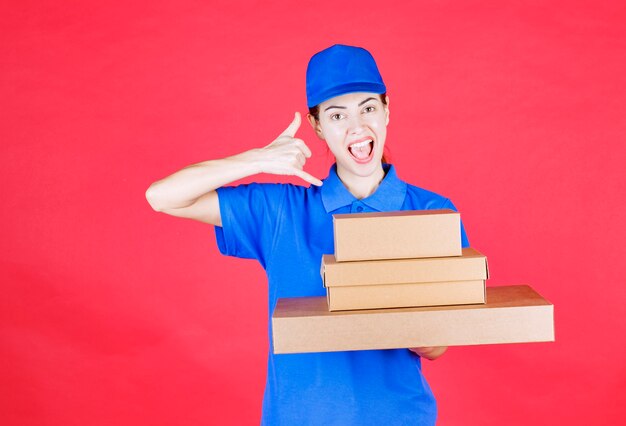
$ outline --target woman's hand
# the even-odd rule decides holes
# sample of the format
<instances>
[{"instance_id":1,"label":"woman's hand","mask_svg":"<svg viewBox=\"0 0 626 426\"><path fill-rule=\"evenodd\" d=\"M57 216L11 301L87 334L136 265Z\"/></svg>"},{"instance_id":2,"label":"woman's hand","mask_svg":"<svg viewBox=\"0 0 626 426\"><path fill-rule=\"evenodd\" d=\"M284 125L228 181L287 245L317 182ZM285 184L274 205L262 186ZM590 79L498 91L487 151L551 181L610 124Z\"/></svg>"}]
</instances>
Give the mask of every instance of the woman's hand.
<instances>
[{"instance_id":1,"label":"woman's hand","mask_svg":"<svg viewBox=\"0 0 626 426\"><path fill-rule=\"evenodd\" d=\"M188 218L215 225L221 226L221 216L216 189L235 181L261 172L286 175L295 175L314 185L323 185L320 180L303 171L303 166L312 153L302 140L294 137L301 123L300 114L296 113L294 120L278 138L264 148L254 149L222 159L210 160L188 166L152 184L146 192L146 197L153 209L175 216Z\"/></svg>"},{"instance_id":2,"label":"woman's hand","mask_svg":"<svg viewBox=\"0 0 626 426\"><path fill-rule=\"evenodd\" d=\"M409 350L415 353L421 357L431 360L435 360L436 359L445 353L448 347L446 345L441 347L429 347L413 348L409 348Z\"/></svg>"},{"instance_id":3,"label":"woman's hand","mask_svg":"<svg viewBox=\"0 0 626 426\"><path fill-rule=\"evenodd\" d=\"M316 186L321 186L322 182L303 170L307 158L311 158L311 151L302 139L295 138L295 135L301 124L301 118L300 113L296 112L294 119L284 132L283 132L272 142L263 148L253 150L256 160L261 172L266 173L282 175L294 175Z\"/></svg>"}]
</instances>

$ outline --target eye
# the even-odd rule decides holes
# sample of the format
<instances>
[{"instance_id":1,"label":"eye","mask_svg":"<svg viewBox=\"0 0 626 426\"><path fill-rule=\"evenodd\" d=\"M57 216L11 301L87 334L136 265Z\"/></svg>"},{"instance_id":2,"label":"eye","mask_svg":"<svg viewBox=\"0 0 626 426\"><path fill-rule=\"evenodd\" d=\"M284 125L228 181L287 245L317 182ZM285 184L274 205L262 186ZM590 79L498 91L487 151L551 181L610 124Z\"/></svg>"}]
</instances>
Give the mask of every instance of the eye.
<instances>
[{"instance_id":1,"label":"eye","mask_svg":"<svg viewBox=\"0 0 626 426\"><path fill-rule=\"evenodd\" d=\"M369 105L367 106L362 110L367 113L372 112L373 112L377 109L373 106Z\"/></svg>"},{"instance_id":2,"label":"eye","mask_svg":"<svg viewBox=\"0 0 626 426\"><path fill-rule=\"evenodd\" d=\"M330 116L330 119L336 121L341 119L342 118L342 114L338 113L335 113Z\"/></svg>"}]
</instances>

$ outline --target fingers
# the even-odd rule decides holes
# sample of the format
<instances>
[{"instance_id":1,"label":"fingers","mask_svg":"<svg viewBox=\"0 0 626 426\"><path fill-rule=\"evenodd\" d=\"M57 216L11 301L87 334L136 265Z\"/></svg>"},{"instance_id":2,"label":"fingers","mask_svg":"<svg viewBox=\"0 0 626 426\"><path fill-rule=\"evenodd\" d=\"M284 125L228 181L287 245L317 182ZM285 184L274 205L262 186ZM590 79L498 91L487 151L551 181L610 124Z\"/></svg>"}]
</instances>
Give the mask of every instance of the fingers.
<instances>
[{"instance_id":1,"label":"fingers","mask_svg":"<svg viewBox=\"0 0 626 426\"><path fill-rule=\"evenodd\" d=\"M301 124L301 116L299 112L295 112L293 121L290 124L279 136L271 145L280 144L287 142L295 143L302 152L306 158L310 158L312 156L312 152L303 140L295 137L295 135Z\"/></svg>"},{"instance_id":2,"label":"fingers","mask_svg":"<svg viewBox=\"0 0 626 426\"><path fill-rule=\"evenodd\" d=\"M447 347L443 346L444 347L426 347L410 348L408 349L421 357L431 360L435 360L441 356L447 351Z\"/></svg>"},{"instance_id":3,"label":"fingers","mask_svg":"<svg viewBox=\"0 0 626 426\"><path fill-rule=\"evenodd\" d=\"M306 162L306 158L303 153L299 153L296 155L296 159L301 168L304 167L304 166Z\"/></svg>"},{"instance_id":4,"label":"fingers","mask_svg":"<svg viewBox=\"0 0 626 426\"><path fill-rule=\"evenodd\" d=\"M310 158L312 156L312 152L306 144L302 139L294 139L294 141L306 158Z\"/></svg>"},{"instance_id":5,"label":"fingers","mask_svg":"<svg viewBox=\"0 0 626 426\"><path fill-rule=\"evenodd\" d=\"M322 181L314 177L308 173L304 171L299 169L294 169L294 174L304 180L314 185L318 186L322 186Z\"/></svg>"},{"instance_id":6,"label":"fingers","mask_svg":"<svg viewBox=\"0 0 626 426\"><path fill-rule=\"evenodd\" d=\"M294 119L284 131L280 134L278 138L265 148L276 160L272 161L276 164L264 171L271 173L295 175L309 183L318 186L322 186L322 181L303 171L306 159L312 157L312 152L303 140L294 137L301 124L301 117L299 112L295 112Z\"/></svg>"},{"instance_id":7,"label":"fingers","mask_svg":"<svg viewBox=\"0 0 626 426\"><path fill-rule=\"evenodd\" d=\"M296 132L299 128L301 124L301 120L300 113L296 111L294 119L286 129L282 132L280 136L287 136L294 137Z\"/></svg>"}]
</instances>

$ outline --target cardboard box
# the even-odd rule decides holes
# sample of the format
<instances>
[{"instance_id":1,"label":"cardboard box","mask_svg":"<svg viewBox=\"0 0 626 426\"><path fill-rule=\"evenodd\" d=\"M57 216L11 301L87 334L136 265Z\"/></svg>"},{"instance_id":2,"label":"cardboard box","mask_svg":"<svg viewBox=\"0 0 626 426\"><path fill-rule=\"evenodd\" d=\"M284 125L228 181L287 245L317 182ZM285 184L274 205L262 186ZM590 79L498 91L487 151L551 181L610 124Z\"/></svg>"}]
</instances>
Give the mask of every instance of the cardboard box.
<instances>
[{"instance_id":1,"label":"cardboard box","mask_svg":"<svg viewBox=\"0 0 626 426\"><path fill-rule=\"evenodd\" d=\"M439 210L423 210L371 213L343 214L333 215L334 231L335 257L338 262L367 260L456 256L461 256L460 213L447 209Z\"/></svg>"},{"instance_id":2,"label":"cardboard box","mask_svg":"<svg viewBox=\"0 0 626 426\"><path fill-rule=\"evenodd\" d=\"M485 303L485 281L488 277L487 258L473 248L463 248L462 256L433 258L384 260L353 262L337 262L333 255L324 255L322 261L322 279L327 290L328 306L331 311L341 310L386 308L468 304Z\"/></svg>"},{"instance_id":3,"label":"cardboard box","mask_svg":"<svg viewBox=\"0 0 626 426\"><path fill-rule=\"evenodd\" d=\"M487 258L475 249L464 248L460 257L385 260L353 262L337 262L333 255L323 255L321 273L327 292L329 310L371 309L382 308L447 305L481 303L485 302L485 281L488 277Z\"/></svg>"},{"instance_id":4,"label":"cardboard box","mask_svg":"<svg viewBox=\"0 0 626 426\"><path fill-rule=\"evenodd\" d=\"M328 311L335 311L393 308L434 306L447 305L485 304L485 280L468 280L460 281L425 283L397 284L366 286L344 286L327 288L327 295Z\"/></svg>"},{"instance_id":5,"label":"cardboard box","mask_svg":"<svg viewBox=\"0 0 626 426\"><path fill-rule=\"evenodd\" d=\"M418 347L538 342L554 341L554 328L553 305L528 286L487 287L487 303L483 305L473 305L334 312L328 311L325 297L288 298L279 299L272 317L274 354L320 352Z\"/></svg>"}]
</instances>

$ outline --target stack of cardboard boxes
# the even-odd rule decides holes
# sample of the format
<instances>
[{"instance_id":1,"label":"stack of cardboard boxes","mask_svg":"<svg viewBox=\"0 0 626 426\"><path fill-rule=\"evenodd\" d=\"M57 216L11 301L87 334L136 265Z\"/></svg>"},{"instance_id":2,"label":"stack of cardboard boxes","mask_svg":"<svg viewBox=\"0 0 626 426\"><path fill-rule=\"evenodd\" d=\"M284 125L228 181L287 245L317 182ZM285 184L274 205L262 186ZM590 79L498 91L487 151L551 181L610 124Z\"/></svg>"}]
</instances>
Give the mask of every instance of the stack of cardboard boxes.
<instances>
[{"instance_id":1,"label":"stack of cardboard boxes","mask_svg":"<svg viewBox=\"0 0 626 426\"><path fill-rule=\"evenodd\" d=\"M335 254L323 255L321 273L327 293L329 311L451 305L476 304L485 303L485 282L488 277L487 261L485 256L471 248L461 249L460 214L451 210L426 210L380 213L345 214L334 216L334 230Z\"/></svg>"},{"instance_id":2,"label":"stack of cardboard boxes","mask_svg":"<svg viewBox=\"0 0 626 426\"><path fill-rule=\"evenodd\" d=\"M272 315L273 349L275 354L421 347L554 341L554 322L553 305L527 285L485 288L485 281L488 276L486 257L471 248L461 249L460 214L450 210L431 210L382 213L363 213L334 216L335 254L323 256L321 270L328 297L304 297L279 299Z\"/></svg>"}]
</instances>

